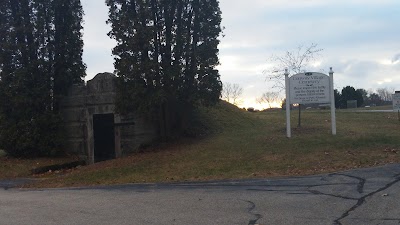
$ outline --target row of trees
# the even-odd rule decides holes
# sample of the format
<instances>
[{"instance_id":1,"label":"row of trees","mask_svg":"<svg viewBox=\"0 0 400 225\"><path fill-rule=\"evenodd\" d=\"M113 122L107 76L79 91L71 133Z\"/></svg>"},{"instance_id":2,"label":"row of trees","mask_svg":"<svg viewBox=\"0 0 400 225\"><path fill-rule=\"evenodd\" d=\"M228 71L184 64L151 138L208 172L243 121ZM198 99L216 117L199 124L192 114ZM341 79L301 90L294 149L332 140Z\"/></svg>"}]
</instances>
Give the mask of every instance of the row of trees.
<instances>
[{"instance_id":1,"label":"row of trees","mask_svg":"<svg viewBox=\"0 0 400 225\"><path fill-rule=\"evenodd\" d=\"M334 90L335 100L335 108L348 108L348 101L354 100L357 101L357 107L369 105L377 106L391 104L392 98L392 94L394 93L394 89L382 88L377 89L376 92L370 90L368 91L364 89L356 89L351 86L346 86L340 92L336 89ZM224 83L222 93L222 99L236 105L240 105L240 98L244 90L238 84ZM266 104L270 109L276 104L280 104L284 109L284 105L281 103L285 100L280 93L276 91L268 91L263 93L260 97L256 98L256 102L261 105Z\"/></svg>"},{"instance_id":2,"label":"row of trees","mask_svg":"<svg viewBox=\"0 0 400 225\"><path fill-rule=\"evenodd\" d=\"M336 89L334 90L335 100L335 107L338 108L347 108L348 106L348 101L353 100L357 101L357 105L355 106L359 107L363 105L364 104L364 100L363 96L365 95L365 90L363 89L357 89L357 91L354 87L348 86L347 86L342 89L341 93L337 90Z\"/></svg>"},{"instance_id":3,"label":"row of trees","mask_svg":"<svg viewBox=\"0 0 400 225\"><path fill-rule=\"evenodd\" d=\"M0 15L0 120L1 127L0 132L0 146L11 155L18 156L39 156L51 154L60 149L61 130L62 124L59 114L59 103L62 96L66 94L68 88L74 83L82 82L85 75L85 66L82 61L82 52L83 44L81 31L82 27L82 17L83 13L80 0L1 0Z\"/></svg>"},{"instance_id":4,"label":"row of trees","mask_svg":"<svg viewBox=\"0 0 400 225\"><path fill-rule=\"evenodd\" d=\"M335 104L336 108L347 108L347 101L352 100L357 100L357 107L371 105L377 106L391 104L392 99L392 95L395 91L394 89L382 88L377 89L375 93L372 90L368 91L364 89L356 89L350 86L347 86L342 89L341 93L338 92L338 90L335 90Z\"/></svg>"},{"instance_id":5,"label":"row of trees","mask_svg":"<svg viewBox=\"0 0 400 225\"><path fill-rule=\"evenodd\" d=\"M136 111L144 112L159 124L161 135L165 141L176 132L184 130L187 125L185 120L190 114L191 109L196 103L211 104L218 102L222 87L219 72L215 68L219 63L218 52L219 36L222 31L220 26L221 18L221 13L218 0L184 0L168 1L150 0L146 1L138 0L105 0L109 10L109 18L108 22L112 28L109 36L117 41L117 46L112 50L115 57L115 67L119 80L118 84L117 105L118 109L121 113Z\"/></svg>"}]
</instances>

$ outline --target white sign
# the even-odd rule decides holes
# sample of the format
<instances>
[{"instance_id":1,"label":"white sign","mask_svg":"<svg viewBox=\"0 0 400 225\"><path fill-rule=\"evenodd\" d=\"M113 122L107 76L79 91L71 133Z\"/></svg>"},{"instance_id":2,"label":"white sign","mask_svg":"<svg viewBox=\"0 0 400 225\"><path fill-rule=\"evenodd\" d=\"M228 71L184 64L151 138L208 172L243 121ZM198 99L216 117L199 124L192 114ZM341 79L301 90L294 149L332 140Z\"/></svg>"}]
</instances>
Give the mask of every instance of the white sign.
<instances>
[{"instance_id":1,"label":"white sign","mask_svg":"<svg viewBox=\"0 0 400 225\"><path fill-rule=\"evenodd\" d=\"M400 110L400 93L395 93L397 94L393 94L393 110L396 112Z\"/></svg>"},{"instance_id":2,"label":"white sign","mask_svg":"<svg viewBox=\"0 0 400 225\"><path fill-rule=\"evenodd\" d=\"M311 103L330 103L330 80L329 76L321 73L313 72L307 73L302 73L294 75L289 78L290 94L290 103L306 104Z\"/></svg>"},{"instance_id":3,"label":"white sign","mask_svg":"<svg viewBox=\"0 0 400 225\"><path fill-rule=\"evenodd\" d=\"M289 78L289 73L287 69L285 69L285 74L286 100L286 123L287 137L290 138L291 136L291 121L290 110L291 104L296 103L300 104L313 103L330 103L331 112L332 134L336 136L336 118L333 83L333 75L334 73L331 66L329 76L321 73L314 72L302 73L294 75Z\"/></svg>"}]
</instances>

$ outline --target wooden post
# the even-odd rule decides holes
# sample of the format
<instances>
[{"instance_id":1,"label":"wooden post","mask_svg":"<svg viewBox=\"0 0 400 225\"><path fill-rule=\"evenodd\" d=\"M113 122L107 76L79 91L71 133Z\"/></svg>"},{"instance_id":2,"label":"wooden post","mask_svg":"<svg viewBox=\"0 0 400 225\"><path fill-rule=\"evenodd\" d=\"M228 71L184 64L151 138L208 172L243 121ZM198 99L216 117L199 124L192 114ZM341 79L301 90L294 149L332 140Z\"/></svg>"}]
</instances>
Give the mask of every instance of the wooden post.
<instances>
[{"instance_id":1,"label":"wooden post","mask_svg":"<svg viewBox=\"0 0 400 225\"><path fill-rule=\"evenodd\" d=\"M285 78L286 96L286 123L287 137L290 138L291 138L291 129L290 112L290 87L289 76L288 69L285 69Z\"/></svg>"},{"instance_id":2,"label":"wooden post","mask_svg":"<svg viewBox=\"0 0 400 225\"><path fill-rule=\"evenodd\" d=\"M301 104L299 104L298 107L299 107L298 112L299 110L298 115L298 127L301 127Z\"/></svg>"},{"instance_id":3,"label":"wooden post","mask_svg":"<svg viewBox=\"0 0 400 225\"><path fill-rule=\"evenodd\" d=\"M335 106L334 90L333 75L334 73L331 66L330 68L329 76L330 78L330 95L331 109L331 113L332 131L332 135L336 135L336 123Z\"/></svg>"}]
</instances>

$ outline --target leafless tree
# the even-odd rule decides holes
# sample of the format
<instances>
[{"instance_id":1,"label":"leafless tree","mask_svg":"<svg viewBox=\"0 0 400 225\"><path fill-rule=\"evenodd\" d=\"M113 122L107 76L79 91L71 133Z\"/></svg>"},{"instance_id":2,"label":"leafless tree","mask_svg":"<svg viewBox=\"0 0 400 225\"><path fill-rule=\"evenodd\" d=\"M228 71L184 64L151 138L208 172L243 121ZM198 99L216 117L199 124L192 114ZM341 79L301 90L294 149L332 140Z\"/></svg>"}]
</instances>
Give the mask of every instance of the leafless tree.
<instances>
[{"instance_id":1,"label":"leafless tree","mask_svg":"<svg viewBox=\"0 0 400 225\"><path fill-rule=\"evenodd\" d=\"M232 91L232 87L231 83L224 82L223 85L222 91L221 93L222 99L228 102L230 102L231 95Z\"/></svg>"},{"instance_id":2,"label":"leafless tree","mask_svg":"<svg viewBox=\"0 0 400 225\"><path fill-rule=\"evenodd\" d=\"M269 108L272 108L272 104L281 100L279 96L279 92L264 92L261 97L257 98L256 101L260 104L267 103Z\"/></svg>"},{"instance_id":3,"label":"leafless tree","mask_svg":"<svg viewBox=\"0 0 400 225\"><path fill-rule=\"evenodd\" d=\"M223 82L223 87L221 95L222 95L222 99L226 100L226 101L231 103L235 105L238 105L240 102L240 98L243 92L242 86L241 88L239 85L240 84L232 84L228 82L224 83Z\"/></svg>"},{"instance_id":4,"label":"leafless tree","mask_svg":"<svg viewBox=\"0 0 400 225\"><path fill-rule=\"evenodd\" d=\"M264 71L266 78L267 82L272 83L272 87L276 89L280 92L285 90L285 69L287 69L290 75L305 72L311 64L321 57L320 53L324 50L318 47L318 44L312 43L309 46L299 45L296 50L287 51L282 55L272 55L268 61L274 64L272 69ZM299 120L298 125L300 128L301 120L300 114L301 108L299 105Z\"/></svg>"},{"instance_id":5,"label":"leafless tree","mask_svg":"<svg viewBox=\"0 0 400 225\"><path fill-rule=\"evenodd\" d=\"M291 51L287 51L282 55L272 55L268 61L274 65L271 69L263 71L265 73L267 82L271 82L273 84L273 88L278 88L280 92L285 89L285 79L284 73L287 68L290 75L305 72L311 64L321 57L320 53L324 50L320 48L319 49L317 44L313 43L308 46L300 45L296 49Z\"/></svg>"},{"instance_id":6,"label":"leafless tree","mask_svg":"<svg viewBox=\"0 0 400 225\"><path fill-rule=\"evenodd\" d=\"M394 94L394 92L395 92L393 88L389 89L390 88L379 88L378 90L377 88L377 93L382 100L385 101L392 101L392 94Z\"/></svg>"}]
</instances>

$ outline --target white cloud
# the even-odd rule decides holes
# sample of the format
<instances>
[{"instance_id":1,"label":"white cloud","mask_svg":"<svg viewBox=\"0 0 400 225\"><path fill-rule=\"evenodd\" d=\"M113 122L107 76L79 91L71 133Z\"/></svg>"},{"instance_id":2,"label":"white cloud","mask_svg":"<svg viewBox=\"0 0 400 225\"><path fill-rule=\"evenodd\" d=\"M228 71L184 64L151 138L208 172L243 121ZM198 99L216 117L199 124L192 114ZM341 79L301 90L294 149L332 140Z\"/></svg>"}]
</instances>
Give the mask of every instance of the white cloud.
<instances>
[{"instance_id":1,"label":"white cloud","mask_svg":"<svg viewBox=\"0 0 400 225\"><path fill-rule=\"evenodd\" d=\"M387 79L389 78L377 81L377 84L381 85L385 84L389 84L392 83L392 79Z\"/></svg>"},{"instance_id":2,"label":"white cloud","mask_svg":"<svg viewBox=\"0 0 400 225\"><path fill-rule=\"evenodd\" d=\"M394 64L396 64L400 62L400 53L398 54L397 54L393 57L392 62Z\"/></svg>"}]
</instances>

